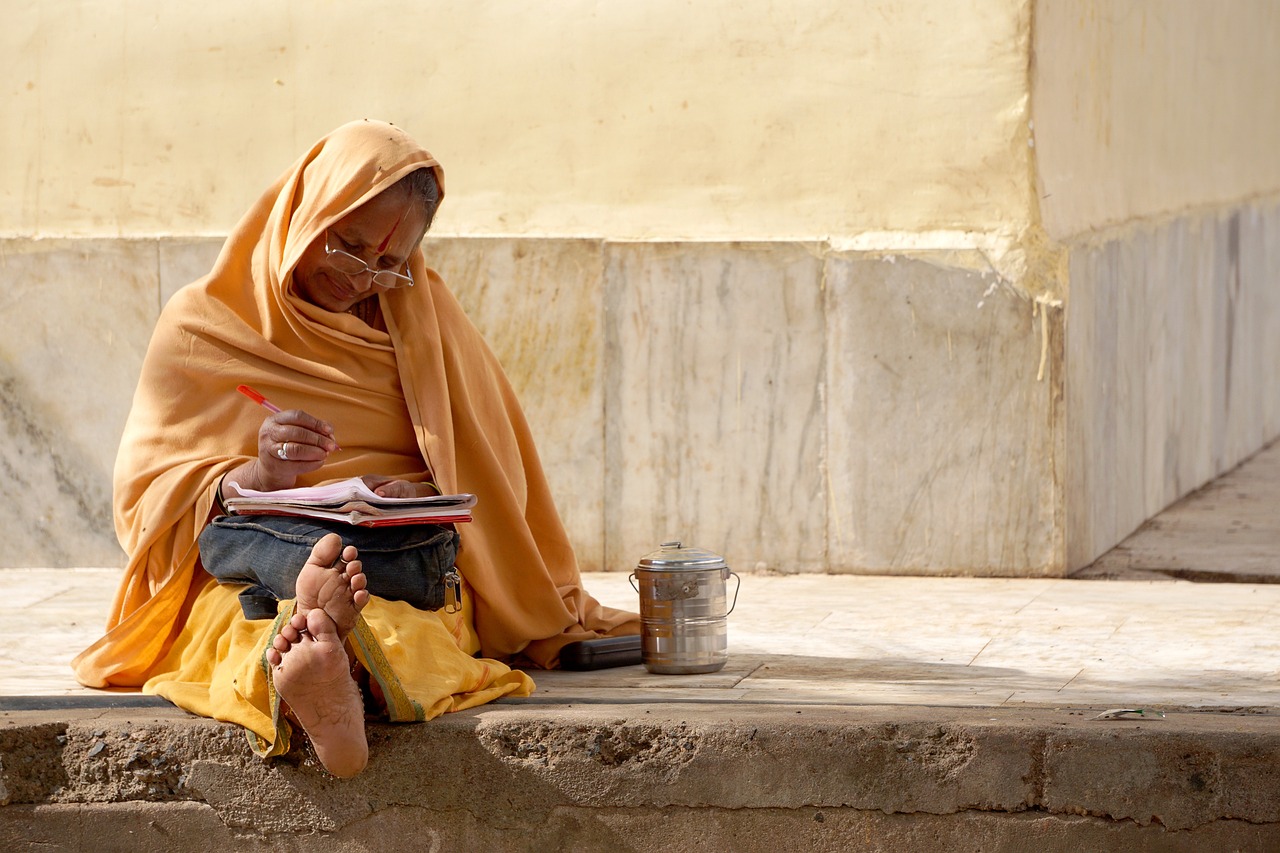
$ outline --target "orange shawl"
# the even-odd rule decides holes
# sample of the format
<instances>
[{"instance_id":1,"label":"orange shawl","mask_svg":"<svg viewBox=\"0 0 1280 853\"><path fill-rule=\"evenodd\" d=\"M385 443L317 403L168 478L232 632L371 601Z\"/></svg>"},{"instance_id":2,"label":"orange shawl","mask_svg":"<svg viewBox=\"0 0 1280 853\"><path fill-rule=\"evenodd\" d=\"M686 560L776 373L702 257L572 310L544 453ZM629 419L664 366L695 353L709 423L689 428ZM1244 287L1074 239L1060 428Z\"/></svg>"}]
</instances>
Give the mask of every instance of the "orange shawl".
<instances>
[{"instance_id":1,"label":"orange shawl","mask_svg":"<svg viewBox=\"0 0 1280 853\"><path fill-rule=\"evenodd\" d=\"M475 625L484 656L508 659L519 653L540 666L554 666L564 643L604 633L637 633L635 615L603 607L581 588L577 562L554 505L522 411L497 360L436 273L427 268L420 248L409 259L416 284L380 296L388 333L372 329L350 315L328 312L300 299L292 290L292 271L304 249L329 226L418 167L433 167L443 192L443 174L437 161L402 130L378 121L349 123L319 141L264 194L232 231L210 275L180 290L164 307L146 357L116 463L114 498L115 528L130 561L108 618L108 633L73 661L78 678L88 686L139 686L182 630L191 603L210 578L199 566L196 542L213 509L214 492L222 475L257 454L257 432L265 413L234 391L239 382L255 387L283 408L300 408L333 424L342 449L299 486L373 473L422 480L430 469L442 491L478 494L474 523L459 526L464 542L458 565L474 596Z\"/></svg>"}]
</instances>

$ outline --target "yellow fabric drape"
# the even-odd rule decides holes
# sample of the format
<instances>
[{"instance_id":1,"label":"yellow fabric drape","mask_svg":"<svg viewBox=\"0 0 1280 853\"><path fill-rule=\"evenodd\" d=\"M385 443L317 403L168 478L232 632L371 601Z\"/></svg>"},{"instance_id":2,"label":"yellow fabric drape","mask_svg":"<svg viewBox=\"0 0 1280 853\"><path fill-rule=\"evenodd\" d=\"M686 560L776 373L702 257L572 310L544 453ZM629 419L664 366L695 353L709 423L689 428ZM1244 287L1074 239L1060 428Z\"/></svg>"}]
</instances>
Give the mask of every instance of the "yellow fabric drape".
<instances>
[{"instance_id":1,"label":"yellow fabric drape","mask_svg":"<svg viewBox=\"0 0 1280 853\"><path fill-rule=\"evenodd\" d=\"M263 756L281 755L289 750L292 731L281 712L264 653L283 622L293 613L293 602L283 602L277 620L244 620L236 588L208 581L195 597L184 626L143 687L145 692L159 694L192 713L239 724L249 731L252 747ZM373 598L365 609L349 640L357 658L377 682L391 722L415 722L482 704L505 695L525 696L534 686L526 674L495 661L470 656L479 644L471 629L469 607L457 614L437 613L425 614L407 604Z\"/></svg>"},{"instance_id":2,"label":"yellow fabric drape","mask_svg":"<svg viewBox=\"0 0 1280 853\"><path fill-rule=\"evenodd\" d=\"M431 166L444 188L440 165L402 130L381 122L363 121L347 124L318 142L265 193L232 231L210 275L176 292L164 308L147 353L116 463L114 501L116 532L130 559L109 616L107 633L72 662L78 677L87 686L140 686L184 696L195 691L181 678L198 671L215 683L221 654L247 674L256 664L234 658L262 645L263 622L247 623L228 602L235 596L211 581L199 566L196 540L211 514L215 488L223 474L257 455L257 432L265 413L234 391L245 382L284 408L300 408L334 425L340 448L304 485L372 473L422 480L430 470L442 491L478 494L473 523L459 525L463 542L458 564L467 584L473 624L449 627L439 615L376 600L365 614L374 635L391 630L384 614L396 611L395 641L402 649L426 636L446 636L491 658L522 656L540 666L554 666L565 643L597 635L639 632L636 615L603 607L582 589L576 560L552 500L521 409L498 362L438 276L415 249L409 263L416 285L380 296L387 331L379 331L346 314L334 314L303 301L292 290L292 272L301 254L325 229L415 169ZM463 684L459 691L483 697L506 668L489 661L489 685ZM397 659L410 669L397 674L408 682L421 681L411 650ZM215 685L247 700L262 685ZM468 700L427 698L436 709ZM460 669L454 688L473 677Z\"/></svg>"}]
</instances>

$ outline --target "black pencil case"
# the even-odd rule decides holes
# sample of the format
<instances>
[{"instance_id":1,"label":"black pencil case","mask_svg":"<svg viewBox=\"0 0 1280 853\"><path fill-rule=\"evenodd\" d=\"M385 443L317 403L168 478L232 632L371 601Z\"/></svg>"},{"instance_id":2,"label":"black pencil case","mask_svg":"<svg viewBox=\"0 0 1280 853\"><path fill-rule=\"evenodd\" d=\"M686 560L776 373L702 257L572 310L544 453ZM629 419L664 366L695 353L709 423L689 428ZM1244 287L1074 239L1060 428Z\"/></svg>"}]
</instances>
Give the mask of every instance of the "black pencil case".
<instances>
[{"instance_id":1,"label":"black pencil case","mask_svg":"<svg viewBox=\"0 0 1280 853\"><path fill-rule=\"evenodd\" d=\"M561 668L565 670L582 671L642 664L641 638L638 634L613 637L604 637L574 642L562 648L560 656Z\"/></svg>"}]
</instances>

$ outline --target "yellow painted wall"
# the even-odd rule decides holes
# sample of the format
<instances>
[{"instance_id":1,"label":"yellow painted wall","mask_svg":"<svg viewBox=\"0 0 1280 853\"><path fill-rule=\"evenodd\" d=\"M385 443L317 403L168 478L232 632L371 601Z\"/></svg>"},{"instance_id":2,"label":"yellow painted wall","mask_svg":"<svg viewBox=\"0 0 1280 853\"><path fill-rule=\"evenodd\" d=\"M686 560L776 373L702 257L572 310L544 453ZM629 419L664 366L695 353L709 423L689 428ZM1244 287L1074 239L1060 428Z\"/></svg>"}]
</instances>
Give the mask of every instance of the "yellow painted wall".
<instances>
[{"instance_id":1,"label":"yellow painted wall","mask_svg":"<svg viewBox=\"0 0 1280 853\"><path fill-rule=\"evenodd\" d=\"M412 2L193 2L43 0L9 4L0 34L0 236L224 234L256 195L320 134L351 117L381 116L406 126L445 161L453 193L437 227L440 234L590 236L624 239L854 239L873 249L886 233L1018 233L1035 220L1033 193L1050 236L1060 239L1116 224L1280 192L1280 3L1268 0L956 0L657 0ZM1026 124L1034 116L1037 185L1033 190Z\"/></svg>"},{"instance_id":2,"label":"yellow painted wall","mask_svg":"<svg viewBox=\"0 0 1280 853\"><path fill-rule=\"evenodd\" d=\"M1043 221L1050 235L1061 240L1118 224L1222 206L1280 192L1280 4L1274 0L1036 0L1034 16L1033 118Z\"/></svg>"},{"instance_id":3,"label":"yellow painted wall","mask_svg":"<svg viewBox=\"0 0 1280 853\"><path fill-rule=\"evenodd\" d=\"M806 239L921 230L1022 230L1030 191L1026 119L1031 0L594 0L477 0L459 3L221 0L217 2L44 0L8 4L0 39L3 73L0 174L0 236L224 234L257 194L318 136L349 118L382 117L408 128L443 160L451 194L437 226L438 234L592 236L622 239Z\"/></svg>"}]
</instances>

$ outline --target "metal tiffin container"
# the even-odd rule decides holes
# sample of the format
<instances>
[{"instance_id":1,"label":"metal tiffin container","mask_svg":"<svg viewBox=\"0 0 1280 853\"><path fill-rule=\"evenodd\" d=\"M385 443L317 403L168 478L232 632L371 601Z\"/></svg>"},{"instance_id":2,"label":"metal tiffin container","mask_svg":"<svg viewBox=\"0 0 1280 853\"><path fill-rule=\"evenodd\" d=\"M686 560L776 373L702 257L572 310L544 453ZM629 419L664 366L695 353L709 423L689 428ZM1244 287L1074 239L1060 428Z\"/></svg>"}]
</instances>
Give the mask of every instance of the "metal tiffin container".
<instances>
[{"instance_id":1,"label":"metal tiffin container","mask_svg":"<svg viewBox=\"0 0 1280 853\"><path fill-rule=\"evenodd\" d=\"M720 670L727 662L727 617L735 607L742 579L730 570L722 556L706 550L683 546L681 541L670 541L641 559L629 580L639 594L642 629L642 662L650 672L665 674L709 673ZM727 581L730 576L736 579L733 602L726 607Z\"/></svg>"}]
</instances>

